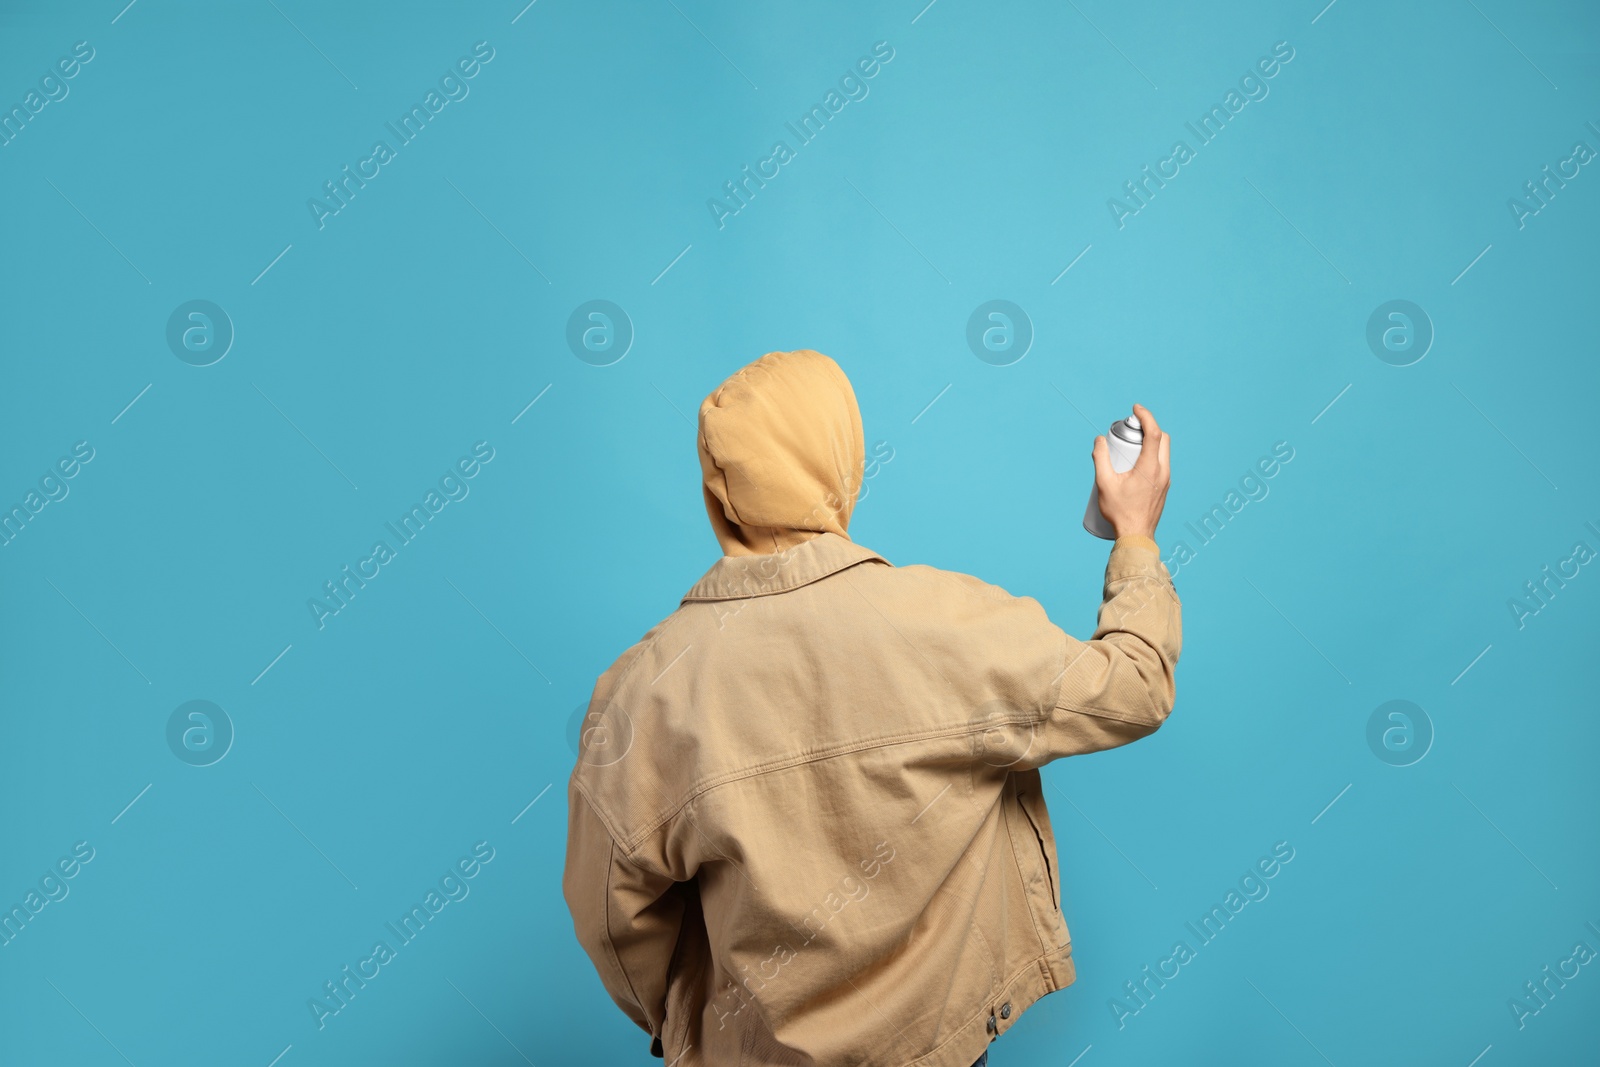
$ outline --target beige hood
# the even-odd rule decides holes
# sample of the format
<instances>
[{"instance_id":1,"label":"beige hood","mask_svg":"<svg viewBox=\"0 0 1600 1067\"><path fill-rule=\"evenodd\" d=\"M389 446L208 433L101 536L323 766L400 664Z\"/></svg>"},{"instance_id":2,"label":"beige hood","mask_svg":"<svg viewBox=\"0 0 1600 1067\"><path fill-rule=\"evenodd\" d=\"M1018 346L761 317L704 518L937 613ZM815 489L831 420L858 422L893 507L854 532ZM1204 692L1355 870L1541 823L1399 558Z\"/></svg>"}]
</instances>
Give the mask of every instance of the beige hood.
<instances>
[{"instance_id":1,"label":"beige hood","mask_svg":"<svg viewBox=\"0 0 1600 1067\"><path fill-rule=\"evenodd\" d=\"M859 409L849 380L834 360L811 349L769 353L735 372L705 399L699 409L698 447L703 476L703 492L711 524L725 555L771 554L793 547L826 531L845 536L863 478L864 438Z\"/></svg>"}]
</instances>

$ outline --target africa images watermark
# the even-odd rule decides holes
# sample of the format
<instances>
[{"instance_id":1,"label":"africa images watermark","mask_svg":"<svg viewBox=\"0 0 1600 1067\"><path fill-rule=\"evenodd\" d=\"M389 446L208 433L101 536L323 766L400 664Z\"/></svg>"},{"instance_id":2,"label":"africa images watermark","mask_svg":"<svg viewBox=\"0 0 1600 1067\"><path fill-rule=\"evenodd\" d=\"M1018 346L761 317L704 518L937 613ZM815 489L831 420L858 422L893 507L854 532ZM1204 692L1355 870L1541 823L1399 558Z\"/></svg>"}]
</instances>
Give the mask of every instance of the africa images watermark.
<instances>
[{"instance_id":1,"label":"africa images watermark","mask_svg":"<svg viewBox=\"0 0 1600 1067\"><path fill-rule=\"evenodd\" d=\"M438 79L438 89L429 89L420 103L415 103L396 121L386 122L385 127L395 136L396 144L392 147L385 139L374 142L369 156L358 161L353 172L349 164L343 165L339 178L324 183L325 200L314 196L305 202L319 231L324 228L327 218L338 215L370 181L380 175L382 167L398 157L398 148L410 144L449 103L463 101L471 91L467 83L495 58L495 50L484 40L473 45L472 55L462 57Z\"/></svg>"},{"instance_id":2,"label":"africa images watermark","mask_svg":"<svg viewBox=\"0 0 1600 1067\"><path fill-rule=\"evenodd\" d=\"M29 89L22 99L22 103L0 111L0 147L7 146L21 134L28 124L51 103L63 101L70 94L70 87L67 83L95 58L95 48L86 40L80 40L73 45L72 57L63 56L38 79L38 90Z\"/></svg>"},{"instance_id":3,"label":"africa images watermark","mask_svg":"<svg viewBox=\"0 0 1600 1067\"><path fill-rule=\"evenodd\" d=\"M712 197L707 200L707 206L719 230L724 229L728 218L739 214L765 185L781 173L781 168L797 157L798 148L807 145L820 134L832 118L842 112L848 103L863 101L870 91L867 81L876 76L896 55L889 42L880 40L873 45L871 56L862 57L838 79L838 89L828 89L820 104L813 104L797 121L785 122L785 128L795 137L796 147L791 148L786 139L774 142L767 157L759 160L753 169L748 163L744 165L737 180L724 182L726 198Z\"/></svg>"},{"instance_id":4,"label":"africa images watermark","mask_svg":"<svg viewBox=\"0 0 1600 1067\"><path fill-rule=\"evenodd\" d=\"M495 457L495 450L486 440L473 444L472 456L462 456L438 481L438 490L430 488L419 503L414 505L395 522L386 522L385 527L397 543L393 547L385 540L376 540L368 556L357 561L354 571L349 563L343 566L336 580L324 582L325 597L312 597L307 600L307 606L319 631L325 628L325 620L347 608L361 589L382 573L382 568L398 557L398 548L410 544L450 502L464 500L470 492L469 482Z\"/></svg>"},{"instance_id":5,"label":"africa images watermark","mask_svg":"<svg viewBox=\"0 0 1600 1067\"><path fill-rule=\"evenodd\" d=\"M31 886L20 902L0 913L0 947L10 945L49 904L65 900L71 890L67 882L76 876L95 856L95 850L87 840L80 840L74 844L71 855L63 856L39 879L37 891Z\"/></svg>"},{"instance_id":6,"label":"africa images watermark","mask_svg":"<svg viewBox=\"0 0 1600 1067\"><path fill-rule=\"evenodd\" d=\"M1163 560L1171 575L1176 575L1182 566L1197 558L1198 548L1206 546L1220 534L1230 520L1244 509L1248 503L1264 500L1271 493L1267 482L1295 457L1294 448L1286 440L1274 443L1271 456L1263 456L1238 480L1239 490L1230 489L1219 504L1215 504L1199 518L1198 523L1186 522L1184 527L1195 536L1197 544L1193 549L1183 539L1175 542L1168 557Z\"/></svg>"},{"instance_id":7,"label":"africa images watermark","mask_svg":"<svg viewBox=\"0 0 1600 1067\"><path fill-rule=\"evenodd\" d=\"M1582 567L1595 558L1597 552L1582 540L1576 540L1568 557L1558 560L1553 569L1550 564L1542 565L1539 579L1526 581L1524 585L1525 596L1508 598L1507 605L1519 631L1526 627L1526 620L1539 614L1571 580L1578 576ZM1600 538L1600 528L1591 520L1584 525Z\"/></svg>"},{"instance_id":8,"label":"africa images watermark","mask_svg":"<svg viewBox=\"0 0 1600 1067\"><path fill-rule=\"evenodd\" d=\"M1568 983L1580 975L1582 967L1596 958L1597 952L1585 941L1579 940L1574 945L1569 956L1558 959L1554 968L1548 963L1543 965L1537 982L1530 980L1524 982L1524 994L1507 999L1508 1008L1519 1030L1525 1029L1529 1018L1539 1015ZM1589 930L1600 936L1600 929L1592 922L1585 922Z\"/></svg>"},{"instance_id":9,"label":"africa images watermark","mask_svg":"<svg viewBox=\"0 0 1600 1067\"><path fill-rule=\"evenodd\" d=\"M8 546L49 503L64 500L70 492L69 482L95 457L95 448L86 440L81 440L73 446L71 455L61 456L38 480L38 490L28 489L21 502L6 509L0 504L0 547Z\"/></svg>"},{"instance_id":10,"label":"africa images watermark","mask_svg":"<svg viewBox=\"0 0 1600 1067\"><path fill-rule=\"evenodd\" d=\"M1247 71L1238 81L1239 90L1228 89L1220 105L1213 105L1194 122L1186 122L1185 126L1195 137L1197 147L1193 148L1184 140L1175 141L1167 157L1141 169L1141 176L1124 184L1125 201L1114 196L1106 201L1109 213L1118 230L1125 228L1126 219L1139 213L1169 181L1179 176L1182 167L1196 158L1198 148L1207 145L1223 131L1232 117L1242 112L1248 103L1264 100L1270 93L1268 83L1295 57L1295 51L1286 40L1273 45L1272 55L1259 58L1251 71Z\"/></svg>"},{"instance_id":11,"label":"africa images watermark","mask_svg":"<svg viewBox=\"0 0 1600 1067\"><path fill-rule=\"evenodd\" d=\"M806 913L799 925L789 924L800 937L799 947L788 941L774 946L771 954L758 964L754 974L747 963L740 966L744 976L736 982L731 978L709 1005L717 1016L719 1029L725 1027L728 1019L739 1014L750 1002L746 994L760 992L767 983L779 977L783 968L798 958L801 950L813 940L850 904L863 902L870 893L870 884L896 856L896 850L885 840L874 845L873 853L859 861L860 877L853 871L842 876L835 889L830 889L823 901Z\"/></svg>"},{"instance_id":12,"label":"africa images watermark","mask_svg":"<svg viewBox=\"0 0 1600 1067\"><path fill-rule=\"evenodd\" d=\"M1508 197L1507 206L1519 230L1525 229L1528 218L1538 215L1567 183L1581 174L1581 168L1596 157L1596 151L1587 142L1579 140L1574 143L1568 157L1557 162L1554 172L1549 164L1543 165L1538 182L1530 180L1524 183L1525 197ZM1584 125L1599 138L1600 127L1590 120Z\"/></svg>"},{"instance_id":13,"label":"africa images watermark","mask_svg":"<svg viewBox=\"0 0 1600 1067\"><path fill-rule=\"evenodd\" d=\"M319 1031L325 1028L327 1018L340 1014L366 985L383 973L382 969L398 957L398 950L411 943L448 904L465 900L471 891L469 883L496 855L494 848L485 840L475 843L471 854L460 858L439 878L437 889L430 886L420 903L416 903L395 922L385 922L386 929L394 936L394 946L386 938L376 941L367 957L358 960L354 968L347 964L342 967L337 980L325 981L322 995L308 998L307 1004Z\"/></svg>"},{"instance_id":14,"label":"africa images watermark","mask_svg":"<svg viewBox=\"0 0 1600 1067\"><path fill-rule=\"evenodd\" d=\"M1295 850L1286 840L1274 845L1270 856L1263 856L1238 879L1238 889L1230 888L1220 904L1215 904L1195 922L1185 922L1186 929L1195 936L1195 948L1182 938L1175 942L1169 955L1159 960L1153 968L1148 964L1143 967L1138 978L1124 983L1124 995L1109 998L1108 1005L1120 1031L1126 1028L1126 1019L1143 1011L1167 983L1180 975L1183 967L1198 957L1198 950L1210 944L1227 928L1227 924L1252 902L1264 901L1270 893L1269 882L1295 857Z\"/></svg>"}]
</instances>

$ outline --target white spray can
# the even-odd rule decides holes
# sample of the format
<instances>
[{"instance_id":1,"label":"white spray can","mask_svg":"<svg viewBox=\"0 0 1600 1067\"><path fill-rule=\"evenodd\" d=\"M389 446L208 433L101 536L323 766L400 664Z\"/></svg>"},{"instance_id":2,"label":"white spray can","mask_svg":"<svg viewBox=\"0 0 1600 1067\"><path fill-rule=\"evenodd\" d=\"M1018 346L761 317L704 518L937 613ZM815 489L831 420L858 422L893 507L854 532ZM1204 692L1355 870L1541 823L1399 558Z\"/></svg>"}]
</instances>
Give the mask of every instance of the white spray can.
<instances>
[{"instance_id":1,"label":"white spray can","mask_svg":"<svg viewBox=\"0 0 1600 1067\"><path fill-rule=\"evenodd\" d=\"M1110 463L1114 472L1123 473L1133 468L1141 451L1143 434L1139 419L1135 414L1113 423L1107 436ZM1116 535L1114 529L1101 512L1098 497L1098 486L1092 486L1083 522L1084 528L1094 536L1108 540L1115 540Z\"/></svg>"}]
</instances>

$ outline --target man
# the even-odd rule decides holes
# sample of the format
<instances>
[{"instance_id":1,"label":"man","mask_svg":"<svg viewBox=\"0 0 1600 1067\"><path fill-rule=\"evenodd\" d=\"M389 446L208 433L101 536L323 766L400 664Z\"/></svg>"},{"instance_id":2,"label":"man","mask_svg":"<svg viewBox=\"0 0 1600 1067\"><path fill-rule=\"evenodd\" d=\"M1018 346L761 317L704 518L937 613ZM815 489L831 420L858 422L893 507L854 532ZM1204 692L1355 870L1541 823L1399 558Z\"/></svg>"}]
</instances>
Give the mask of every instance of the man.
<instances>
[{"instance_id":1,"label":"man","mask_svg":"<svg viewBox=\"0 0 1600 1067\"><path fill-rule=\"evenodd\" d=\"M725 554L684 596L679 607L601 675L590 700L580 758L569 783L569 835L563 889L579 938L615 1003L650 1036L652 1053L679 1067L765 1065L968 1067L1040 997L1075 980L1069 934L1059 909L1059 862L1037 768L1057 758L1123 745L1156 730L1171 711L1181 638L1179 602L1152 538L1169 485L1169 442L1149 410L1134 406L1145 433L1135 469L1113 473L1103 436L1092 449L1101 510L1115 530L1095 639L1080 643L1052 624L1038 603L964 575L918 565L898 567L846 535L865 465L862 423L850 382L831 358L804 350L770 353L732 375L700 405L699 449L708 517Z\"/></svg>"}]
</instances>

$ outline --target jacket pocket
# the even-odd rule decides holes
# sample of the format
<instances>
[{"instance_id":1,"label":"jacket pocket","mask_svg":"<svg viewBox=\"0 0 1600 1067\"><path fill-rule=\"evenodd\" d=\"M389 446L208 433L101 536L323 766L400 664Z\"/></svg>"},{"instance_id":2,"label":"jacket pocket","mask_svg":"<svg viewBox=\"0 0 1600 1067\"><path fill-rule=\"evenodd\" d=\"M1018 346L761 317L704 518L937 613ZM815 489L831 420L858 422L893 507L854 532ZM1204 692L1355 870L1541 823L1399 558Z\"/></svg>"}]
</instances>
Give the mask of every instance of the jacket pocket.
<instances>
[{"instance_id":1,"label":"jacket pocket","mask_svg":"<svg viewBox=\"0 0 1600 1067\"><path fill-rule=\"evenodd\" d=\"M1048 851L1040 827L1029 810L1026 801L1028 794L1018 792L1018 804L1032 829L1050 890L1051 901L1057 912L1059 912L1059 897Z\"/></svg>"}]
</instances>

